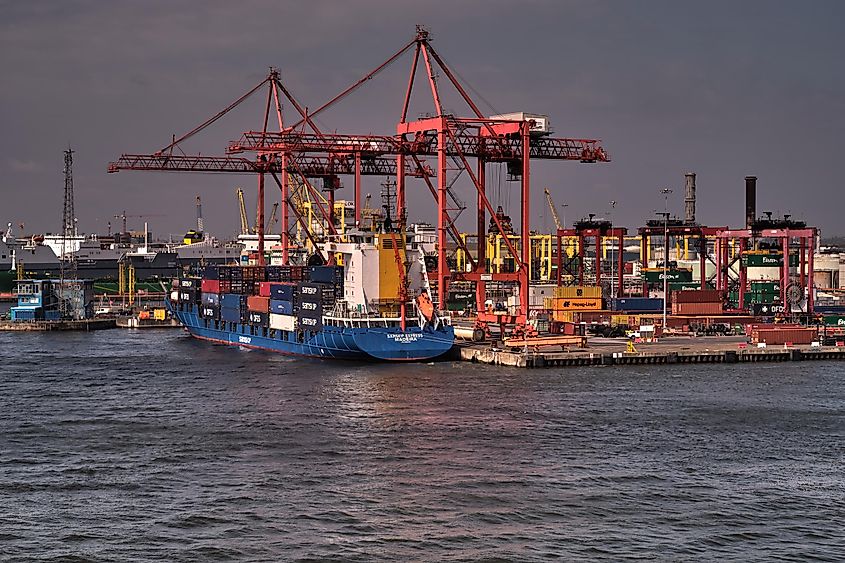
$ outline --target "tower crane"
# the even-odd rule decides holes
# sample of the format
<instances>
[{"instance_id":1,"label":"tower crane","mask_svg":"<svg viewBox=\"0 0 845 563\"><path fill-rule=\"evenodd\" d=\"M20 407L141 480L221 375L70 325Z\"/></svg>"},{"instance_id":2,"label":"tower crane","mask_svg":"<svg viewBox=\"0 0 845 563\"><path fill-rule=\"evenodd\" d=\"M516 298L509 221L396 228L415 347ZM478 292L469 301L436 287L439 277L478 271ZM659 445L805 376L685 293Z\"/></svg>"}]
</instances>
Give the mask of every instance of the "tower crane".
<instances>
[{"instance_id":1,"label":"tower crane","mask_svg":"<svg viewBox=\"0 0 845 563\"><path fill-rule=\"evenodd\" d=\"M240 234L245 235L250 233L250 230L247 217L244 198L244 193L242 188L237 188L237 198L239 207L240 217Z\"/></svg>"},{"instance_id":2,"label":"tower crane","mask_svg":"<svg viewBox=\"0 0 845 563\"><path fill-rule=\"evenodd\" d=\"M554 202L550 193L548 189L544 189L544 191L547 201L548 206L557 229L562 231L563 227L558 216Z\"/></svg>"},{"instance_id":3,"label":"tower crane","mask_svg":"<svg viewBox=\"0 0 845 563\"><path fill-rule=\"evenodd\" d=\"M122 219L122 233L127 233L127 218L140 218L159 217L163 217L163 214L137 214L135 215L131 214L127 214L125 210L121 214L112 216L116 219Z\"/></svg>"}]
</instances>

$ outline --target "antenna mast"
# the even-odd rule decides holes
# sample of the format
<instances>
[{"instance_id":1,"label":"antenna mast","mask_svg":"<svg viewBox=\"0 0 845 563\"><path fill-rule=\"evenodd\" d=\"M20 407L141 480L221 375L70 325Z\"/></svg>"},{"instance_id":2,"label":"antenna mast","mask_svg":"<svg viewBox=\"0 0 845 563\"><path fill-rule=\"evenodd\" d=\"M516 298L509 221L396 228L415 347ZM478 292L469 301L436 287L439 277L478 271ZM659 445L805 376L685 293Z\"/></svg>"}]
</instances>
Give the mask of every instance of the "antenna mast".
<instances>
[{"instance_id":1,"label":"antenna mast","mask_svg":"<svg viewBox=\"0 0 845 563\"><path fill-rule=\"evenodd\" d=\"M72 177L73 155L74 151L69 148L64 151L64 194L61 263L63 280L68 275L72 278L76 278L76 257L74 245L77 234L77 224L74 209L73 176Z\"/></svg>"},{"instance_id":2,"label":"antenna mast","mask_svg":"<svg viewBox=\"0 0 845 563\"><path fill-rule=\"evenodd\" d=\"M76 219L74 211L74 202L72 168L74 151L69 147L64 153L64 177L65 181L64 192L63 219L61 251L60 262L60 281L61 285L60 308L64 319L75 313L66 293L66 279L76 280L77 270L76 255L74 246L77 234Z\"/></svg>"}]
</instances>

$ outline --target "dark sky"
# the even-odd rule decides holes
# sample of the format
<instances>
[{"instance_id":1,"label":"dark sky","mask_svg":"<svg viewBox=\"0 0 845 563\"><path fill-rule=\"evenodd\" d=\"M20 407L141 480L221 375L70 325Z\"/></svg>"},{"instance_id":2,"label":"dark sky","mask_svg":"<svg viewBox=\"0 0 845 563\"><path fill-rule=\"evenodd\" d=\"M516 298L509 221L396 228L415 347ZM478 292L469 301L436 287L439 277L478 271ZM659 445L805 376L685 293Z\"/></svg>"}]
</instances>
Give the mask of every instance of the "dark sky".
<instances>
[{"instance_id":1,"label":"dark sky","mask_svg":"<svg viewBox=\"0 0 845 563\"><path fill-rule=\"evenodd\" d=\"M62 214L62 152L70 142L75 150L76 209L81 230L103 232L114 214L150 215L151 228L158 233L182 233L194 223L194 196L202 195L207 229L221 237L233 234L238 222L234 188L247 186L250 207L254 205L254 177L136 172L106 173L107 163L122 153L151 153L221 109L265 76L270 65L281 69L283 81L302 102L313 109L381 62L413 37L415 23L430 28L434 46L472 89L483 112L525 111L548 114L557 137L600 138L614 161L606 165L540 161L534 165L532 208L536 227L551 226L542 191L549 186L558 204L566 204L566 222L591 212L606 214L615 199L614 221L634 228L664 208L660 188L671 187L670 210L683 214L683 172L698 173L698 220L706 224L740 226L743 221L743 177L750 173L759 176L758 209L792 214L822 228L826 235L845 234L841 217L845 201L840 171L845 129L845 76L843 70L845 3L837 1L650 2L554 1L289 1L118 2L86 1L27 2L0 0L0 187L0 222L26 223L26 232L57 231ZM351 133L392 133L400 112L410 55L318 120L323 129ZM218 154L243 130L260 128L261 101L257 101L185 145L185 151ZM410 185L410 219L433 219L435 206L420 183ZM517 211L516 184L493 182L494 199ZM417 97L411 116L431 111L429 100ZM447 110L469 115L453 96L446 96ZM369 178L363 192L378 193L380 178ZM352 198L350 178L338 196ZM142 219L130 218L129 228L141 226ZM462 197L471 202L467 185L461 186Z\"/></svg>"}]
</instances>

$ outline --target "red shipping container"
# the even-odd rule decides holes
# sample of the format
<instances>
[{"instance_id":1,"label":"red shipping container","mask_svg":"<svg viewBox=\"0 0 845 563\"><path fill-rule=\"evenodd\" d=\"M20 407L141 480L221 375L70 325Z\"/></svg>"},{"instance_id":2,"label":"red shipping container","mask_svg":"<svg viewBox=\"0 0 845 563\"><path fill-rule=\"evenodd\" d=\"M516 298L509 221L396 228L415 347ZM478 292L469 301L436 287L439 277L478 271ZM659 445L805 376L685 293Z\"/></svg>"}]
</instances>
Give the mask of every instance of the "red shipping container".
<instances>
[{"instance_id":1,"label":"red shipping container","mask_svg":"<svg viewBox=\"0 0 845 563\"><path fill-rule=\"evenodd\" d=\"M672 315L722 315L722 303L720 302L713 303L691 302L676 302L672 304Z\"/></svg>"},{"instance_id":2,"label":"red shipping container","mask_svg":"<svg viewBox=\"0 0 845 563\"><path fill-rule=\"evenodd\" d=\"M752 333L752 341L756 343L765 343L768 345L776 345L791 344L796 345L809 344L817 339L818 334L817 329L813 328L801 327L803 328L757 328Z\"/></svg>"},{"instance_id":3,"label":"red shipping container","mask_svg":"<svg viewBox=\"0 0 845 563\"><path fill-rule=\"evenodd\" d=\"M258 295L262 297L270 297L271 293L270 292L270 286L271 282L258 282Z\"/></svg>"},{"instance_id":4,"label":"red shipping container","mask_svg":"<svg viewBox=\"0 0 845 563\"><path fill-rule=\"evenodd\" d=\"M247 307L249 311L258 312L269 313L269 297L255 296L249 296L247 299Z\"/></svg>"},{"instance_id":5,"label":"red shipping container","mask_svg":"<svg viewBox=\"0 0 845 563\"><path fill-rule=\"evenodd\" d=\"M672 300L676 303L721 303L723 300L723 292L718 290L687 290L683 291L673 291Z\"/></svg>"},{"instance_id":6,"label":"red shipping container","mask_svg":"<svg viewBox=\"0 0 845 563\"><path fill-rule=\"evenodd\" d=\"M201 291L204 293L220 293L220 280L203 279L201 283Z\"/></svg>"}]
</instances>

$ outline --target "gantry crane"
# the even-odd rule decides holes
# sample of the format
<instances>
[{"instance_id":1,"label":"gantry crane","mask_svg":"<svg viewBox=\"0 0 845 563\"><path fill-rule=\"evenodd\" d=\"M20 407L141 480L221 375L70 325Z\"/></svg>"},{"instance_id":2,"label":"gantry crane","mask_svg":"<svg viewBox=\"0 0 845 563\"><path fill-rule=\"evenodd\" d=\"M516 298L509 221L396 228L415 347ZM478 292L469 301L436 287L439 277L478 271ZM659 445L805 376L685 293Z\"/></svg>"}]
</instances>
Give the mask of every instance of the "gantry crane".
<instances>
[{"instance_id":1,"label":"gantry crane","mask_svg":"<svg viewBox=\"0 0 845 563\"><path fill-rule=\"evenodd\" d=\"M306 112L280 81L278 72L271 69L270 76L223 111L153 155L124 155L108 169L113 172L124 169L254 173L258 177L259 217L263 219L264 179L269 174L282 191L282 224L283 248L287 248L287 210L296 211L289 198L289 176L297 176L316 204L329 233L336 234L333 218L334 193L341 175L353 175L356 220L360 220L360 179L363 174L396 175L397 224L405 225L406 180L410 177L422 178L437 205L438 260L437 283L441 310L451 280L475 281L480 319L487 281L516 283L519 287L520 307L512 322L524 326L528 312L528 274L530 259L530 160L535 159L579 161L588 163L609 162L609 157L597 140L558 138L536 133L532 118L485 117L434 48L425 29L418 27L414 38L375 69L313 111ZM312 119L364 84L406 52L414 52L401 115L393 135L365 135L323 134ZM507 165L509 179L519 181L521 194L519 252L509 238L504 240L517 268L514 273L488 273L486 269L486 222L489 213L500 231L504 231L487 196L486 164L497 163ZM193 156L173 154L180 142L205 129L265 84L269 85L264 125L260 130L246 132L238 142L229 145L226 156ZM476 260L470 259L471 272L452 272L447 261L449 235L465 251L449 209L449 172L469 178L477 196L478 247ZM434 106L434 116L408 122L411 96L418 68L423 65ZM444 84L450 84L470 109L471 117L458 117L443 110L437 76L445 76ZM283 124L280 97L285 96L300 116L297 123ZM308 179L322 179L329 196L327 209L318 199L319 192ZM279 127L278 133L268 129L271 106L276 111ZM259 260L263 263L263 220L259 222ZM301 216L296 216L311 241L315 242ZM437 163L432 170L423 158L431 158ZM244 153L253 153L253 157L239 156Z\"/></svg>"}]
</instances>

